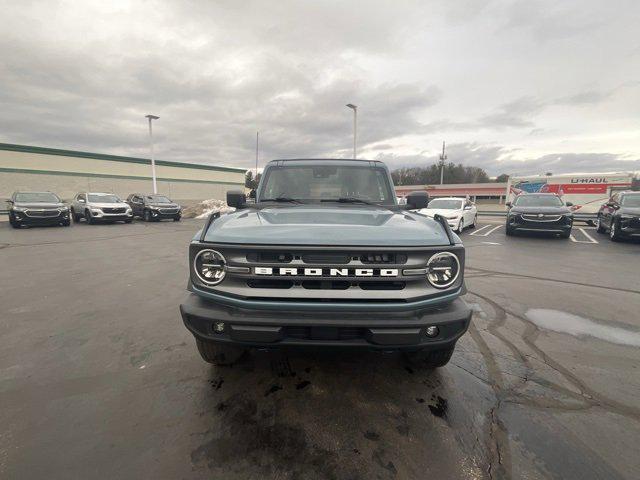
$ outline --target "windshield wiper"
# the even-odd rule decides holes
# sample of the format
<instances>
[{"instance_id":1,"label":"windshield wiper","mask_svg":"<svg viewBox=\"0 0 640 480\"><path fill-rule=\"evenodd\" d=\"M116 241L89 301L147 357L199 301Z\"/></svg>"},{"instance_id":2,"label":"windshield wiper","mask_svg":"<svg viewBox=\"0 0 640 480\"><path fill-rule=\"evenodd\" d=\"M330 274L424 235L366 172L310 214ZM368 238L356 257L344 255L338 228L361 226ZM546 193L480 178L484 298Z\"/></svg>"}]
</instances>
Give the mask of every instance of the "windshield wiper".
<instances>
[{"instance_id":1,"label":"windshield wiper","mask_svg":"<svg viewBox=\"0 0 640 480\"><path fill-rule=\"evenodd\" d=\"M333 199L322 199L319 201L323 202L327 202L348 203L358 203L368 205L380 206L380 205L361 199L354 197L339 197L341 198Z\"/></svg>"},{"instance_id":2,"label":"windshield wiper","mask_svg":"<svg viewBox=\"0 0 640 480\"><path fill-rule=\"evenodd\" d=\"M270 202L289 203L295 203L299 204L303 202L296 199L289 197L278 197L274 198L261 199L259 203L266 202Z\"/></svg>"}]
</instances>

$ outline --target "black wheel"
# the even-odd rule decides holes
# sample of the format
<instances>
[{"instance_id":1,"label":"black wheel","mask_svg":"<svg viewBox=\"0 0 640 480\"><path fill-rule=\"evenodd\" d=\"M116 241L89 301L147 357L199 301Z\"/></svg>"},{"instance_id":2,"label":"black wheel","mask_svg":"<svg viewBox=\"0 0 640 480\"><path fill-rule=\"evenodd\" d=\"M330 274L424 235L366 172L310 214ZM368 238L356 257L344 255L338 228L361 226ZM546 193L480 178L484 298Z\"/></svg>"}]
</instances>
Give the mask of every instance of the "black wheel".
<instances>
[{"instance_id":1,"label":"black wheel","mask_svg":"<svg viewBox=\"0 0 640 480\"><path fill-rule=\"evenodd\" d=\"M151 216L151 214L149 210L144 210L143 216L143 220L147 222L148 222L152 221Z\"/></svg>"},{"instance_id":2,"label":"black wheel","mask_svg":"<svg viewBox=\"0 0 640 480\"><path fill-rule=\"evenodd\" d=\"M127 219L123 221L125 222L123 223L130 224L132 223L132 219Z\"/></svg>"},{"instance_id":3,"label":"black wheel","mask_svg":"<svg viewBox=\"0 0 640 480\"><path fill-rule=\"evenodd\" d=\"M515 234L515 230L512 228L508 226L506 226L506 230L505 232L507 236L513 236Z\"/></svg>"},{"instance_id":4,"label":"black wheel","mask_svg":"<svg viewBox=\"0 0 640 480\"><path fill-rule=\"evenodd\" d=\"M445 366L449 361L456 346L454 345L445 349L435 350L425 349L412 352L404 352L409 361L424 368L437 368Z\"/></svg>"},{"instance_id":5,"label":"black wheel","mask_svg":"<svg viewBox=\"0 0 640 480\"><path fill-rule=\"evenodd\" d=\"M598 216L596 222L596 229L597 233L603 234L606 233L606 229L602 223L600 214Z\"/></svg>"},{"instance_id":6,"label":"black wheel","mask_svg":"<svg viewBox=\"0 0 640 480\"><path fill-rule=\"evenodd\" d=\"M80 216L76 214L74 210L72 208L71 211L71 216L74 223L78 223L80 219Z\"/></svg>"},{"instance_id":7,"label":"black wheel","mask_svg":"<svg viewBox=\"0 0 640 480\"><path fill-rule=\"evenodd\" d=\"M617 221L616 223L615 217L612 221L610 229L610 239L615 242L621 241L622 237L619 231L619 226Z\"/></svg>"},{"instance_id":8,"label":"black wheel","mask_svg":"<svg viewBox=\"0 0 640 480\"><path fill-rule=\"evenodd\" d=\"M458 225L456 231L455 229L456 233L462 233L464 229L464 220L465 219L461 218Z\"/></svg>"},{"instance_id":9,"label":"black wheel","mask_svg":"<svg viewBox=\"0 0 640 480\"><path fill-rule=\"evenodd\" d=\"M181 217L174 217L174 222L179 222L181 221Z\"/></svg>"},{"instance_id":10,"label":"black wheel","mask_svg":"<svg viewBox=\"0 0 640 480\"><path fill-rule=\"evenodd\" d=\"M203 360L209 363L221 366L230 365L238 361L242 357L246 350L235 345L229 345L196 339L197 348Z\"/></svg>"},{"instance_id":11,"label":"black wheel","mask_svg":"<svg viewBox=\"0 0 640 480\"><path fill-rule=\"evenodd\" d=\"M560 237L564 239L566 239L570 238L571 232L572 231L568 231L560 234Z\"/></svg>"},{"instance_id":12,"label":"black wheel","mask_svg":"<svg viewBox=\"0 0 640 480\"><path fill-rule=\"evenodd\" d=\"M473 229L476 228L477 222L477 213L474 217L473 221L469 228Z\"/></svg>"},{"instance_id":13,"label":"black wheel","mask_svg":"<svg viewBox=\"0 0 640 480\"><path fill-rule=\"evenodd\" d=\"M71 221L69 220L67 220L62 222L62 226L67 227L69 227L71 225Z\"/></svg>"},{"instance_id":14,"label":"black wheel","mask_svg":"<svg viewBox=\"0 0 640 480\"><path fill-rule=\"evenodd\" d=\"M85 221L86 219L87 224L92 224L94 223L94 219L91 214L89 210L86 210L84 215Z\"/></svg>"}]
</instances>

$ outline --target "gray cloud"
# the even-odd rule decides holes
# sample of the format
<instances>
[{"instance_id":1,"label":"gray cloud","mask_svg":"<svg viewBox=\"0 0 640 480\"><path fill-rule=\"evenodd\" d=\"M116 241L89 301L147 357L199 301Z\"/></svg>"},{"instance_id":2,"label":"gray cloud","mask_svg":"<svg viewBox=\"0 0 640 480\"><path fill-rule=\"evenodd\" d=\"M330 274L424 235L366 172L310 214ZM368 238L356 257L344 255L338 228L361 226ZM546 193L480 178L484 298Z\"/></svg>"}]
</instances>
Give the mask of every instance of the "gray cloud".
<instances>
[{"instance_id":1,"label":"gray cloud","mask_svg":"<svg viewBox=\"0 0 640 480\"><path fill-rule=\"evenodd\" d=\"M551 164L545 153L566 150L562 167L637 158L640 148L633 140L634 101L640 95L639 70L627 61L637 47L634 28L630 13L639 7L624 1L622 9L601 7L596 0L539 6L530 2L467 1L454 3L443 0L361 4L332 1L308 3L296 2L191 2L85 2L73 4L34 1L2 4L3 13L13 21L0 31L0 141L146 157L148 151L145 113L159 114L154 133L159 158L249 167L253 164L255 132L261 130L261 159L312 156L351 156L352 114L344 105L351 102L359 106L359 148L363 155L384 157L394 165L426 162L435 157L440 138L451 138L450 158L484 167L497 174L502 166L517 167L515 153L536 165ZM578 123L603 139L580 154L581 145L566 143ZM611 126L584 119L590 109L610 109L593 118L607 118ZM535 139L537 153L526 151ZM611 133L628 132L622 141ZM565 40L580 35L575 45ZM545 73L528 81L538 70ZM552 107L562 105L561 115ZM596 30L602 38L591 38Z\"/></svg>"}]
</instances>

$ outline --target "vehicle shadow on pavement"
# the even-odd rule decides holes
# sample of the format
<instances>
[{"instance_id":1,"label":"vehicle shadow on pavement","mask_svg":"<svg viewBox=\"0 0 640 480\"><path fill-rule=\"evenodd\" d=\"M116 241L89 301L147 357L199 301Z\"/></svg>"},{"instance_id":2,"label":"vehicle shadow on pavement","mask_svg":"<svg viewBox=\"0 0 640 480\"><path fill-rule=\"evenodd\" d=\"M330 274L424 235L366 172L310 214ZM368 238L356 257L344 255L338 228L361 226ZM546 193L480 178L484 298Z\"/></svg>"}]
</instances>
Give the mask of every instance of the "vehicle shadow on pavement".
<instances>
[{"instance_id":1,"label":"vehicle shadow on pavement","mask_svg":"<svg viewBox=\"0 0 640 480\"><path fill-rule=\"evenodd\" d=\"M474 470L482 477L480 448L461 400L446 384L453 383L443 370L423 370L407 361L399 354L381 354L373 352L288 350L269 352L253 352L231 367L211 367L202 413L208 425L191 454L192 466L232 478L422 478L426 471L452 478L459 478L466 472ZM459 428L453 427L464 424L474 440L466 442ZM460 448L469 451L465 461L460 461Z\"/></svg>"}]
</instances>

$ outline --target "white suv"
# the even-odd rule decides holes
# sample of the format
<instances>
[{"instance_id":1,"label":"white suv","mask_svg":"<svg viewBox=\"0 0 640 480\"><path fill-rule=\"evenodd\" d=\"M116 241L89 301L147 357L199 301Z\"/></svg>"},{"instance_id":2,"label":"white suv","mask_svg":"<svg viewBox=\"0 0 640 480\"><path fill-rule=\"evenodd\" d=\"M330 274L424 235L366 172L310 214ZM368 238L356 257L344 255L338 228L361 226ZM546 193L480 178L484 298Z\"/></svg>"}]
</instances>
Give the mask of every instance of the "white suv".
<instances>
[{"instance_id":1,"label":"white suv","mask_svg":"<svg viewBox=\"0 0 640 480\"><path fill-rule=\"evenodd\" d=\"M449 226L457 232L461 233L465 227L475 227L477 222L477 208L473 202L466 198L456 197L433 198L428 204L427 208L419 210L419 213L432 217L436 214L440 214L446 218Z\"/></svg>"},{"instance_id":2,"label":"white suv","mask_svg":"<svg viewBox=\"0 0 640 480\"><path fill-rule=\"evenodd\" d=\"M71 214L74 222L79 222L80 218L85 218L87 223L92 224L101 221L111 222L122 221L126 223L131 223L133 219L133 213L130 206L119 198L117 195L108 193L83 192L85 193L78 193L74 198L71 205Z\"/></svg>"}]
</instances>

